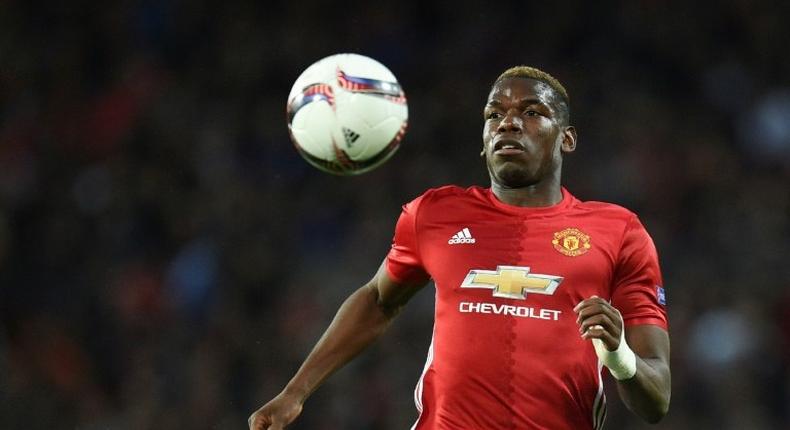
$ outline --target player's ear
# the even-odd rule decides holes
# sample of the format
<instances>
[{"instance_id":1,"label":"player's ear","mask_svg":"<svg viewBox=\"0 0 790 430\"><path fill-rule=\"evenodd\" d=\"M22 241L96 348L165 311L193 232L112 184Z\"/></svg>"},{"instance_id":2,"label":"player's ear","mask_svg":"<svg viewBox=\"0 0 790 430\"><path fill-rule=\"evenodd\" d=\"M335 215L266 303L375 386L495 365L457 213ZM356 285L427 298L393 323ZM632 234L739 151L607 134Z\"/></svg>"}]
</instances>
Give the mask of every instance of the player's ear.
<instances>
[{"instance_id":1,"label":"player's ear","mask_svg":"<svg viewBox=\"0 0 790 430\"><path fill-rule=\"evenodd\" d=\"M563 139L561 149L563 153L569 153L575 151L577 142L577 134L574 126L569 126L564 128L563 135Z\"/></svg>"},{"instance_id":2,"label":"player's ear","mask_svg":"<svg viewBox=\"0 0 790 430\"><path fill-rule=\"evenodd\" d=\"M482 158L486 157L485 156L485 151L484 147L482 151L481 149L480 156Z\"/></svg>"}]
</instances>

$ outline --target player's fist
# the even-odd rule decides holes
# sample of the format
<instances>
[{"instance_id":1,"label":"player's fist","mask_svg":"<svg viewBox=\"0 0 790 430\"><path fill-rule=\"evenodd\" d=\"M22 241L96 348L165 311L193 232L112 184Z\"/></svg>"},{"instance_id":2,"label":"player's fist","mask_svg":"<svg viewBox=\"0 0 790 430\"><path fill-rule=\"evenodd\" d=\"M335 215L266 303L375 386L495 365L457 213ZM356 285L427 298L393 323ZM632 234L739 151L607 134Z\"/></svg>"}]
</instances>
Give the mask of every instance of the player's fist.
<instances>
[{"instance_id":1,"label":"player's fist","mask_svg":"<svg viewBox=\"0 0 790 430\"><path fill-rule=\"evenodd\" d=\"M580 302L573 310L577 315L577 322L581 336L585 339L598 339L610 351L614 351L618 349L620 342L623 329L622 320L619 311L602 298L593 296Z\"/></svg>"},{"instance_id":2,"label":"player's fist","mask_svg":"<svg viewBox=\"0 0 790 430\"><path fill-rule=\"evenodd\" d=\"M603 364L609 369L612 376L619 380L631 379L636 374L636 356L626 343L623 319L619 311L604 300L596 296L591 297L579 303L574 309L578 316L577 321L582 338L591 340L596 354Z\"/></svg>"},{"instance_id":3,"label":"player's fist","mask_svg":"<svg viewBox=\"0 0 790 430\"><path fill-rule=\"evenodd\" d=\"M281 430L291 423L300 415L303 405L302 401L296 396L283 392L260 408L251 415L248 420L249 430Z\"/></svg>"}]
</instances>

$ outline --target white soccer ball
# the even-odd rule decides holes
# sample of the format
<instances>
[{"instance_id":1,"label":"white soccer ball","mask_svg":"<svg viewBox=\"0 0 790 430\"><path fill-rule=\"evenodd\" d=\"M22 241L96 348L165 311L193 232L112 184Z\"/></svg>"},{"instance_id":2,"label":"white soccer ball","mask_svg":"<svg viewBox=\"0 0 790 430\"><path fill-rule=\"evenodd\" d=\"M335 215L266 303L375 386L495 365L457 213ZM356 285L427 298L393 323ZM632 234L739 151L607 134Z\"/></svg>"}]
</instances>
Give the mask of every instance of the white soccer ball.
<instances>
[{"instance_id":1,"label":"white soccer ball","mask_svg":"<svg viewBox=\"0 0 790 430\"><path fill-rule=\"evenodd\" d=\"M379 62L368 57L356 54L337 54L322 59L311 65L298 78L289 93L287 107L288 125L291 138L299 153L312 165L324 171L339 175L356 175L373 169L389 159L397 149L407 129L408 112L407 101L403 91L392 72Z\"/></svg>"}]
</instances>

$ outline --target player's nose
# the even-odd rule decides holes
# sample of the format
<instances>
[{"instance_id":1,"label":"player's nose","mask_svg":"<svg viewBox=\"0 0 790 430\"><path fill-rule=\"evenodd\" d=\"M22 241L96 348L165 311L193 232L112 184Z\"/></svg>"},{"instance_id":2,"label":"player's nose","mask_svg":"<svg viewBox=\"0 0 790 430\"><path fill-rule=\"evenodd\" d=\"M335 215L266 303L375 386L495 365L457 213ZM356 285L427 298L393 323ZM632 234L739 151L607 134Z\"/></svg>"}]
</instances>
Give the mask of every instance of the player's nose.
<instances>
[{"instance_id":1,"label":"player's nose","mask_svg":"<svg viewBox=\"0 0 790 430\"><path fill-rule=\"evenodd\" d=\"M508 112L504 117L500 123L497 129L498 133L521 133L522 129L521 119L514 113Z\"/></svg>"}]
</instances>

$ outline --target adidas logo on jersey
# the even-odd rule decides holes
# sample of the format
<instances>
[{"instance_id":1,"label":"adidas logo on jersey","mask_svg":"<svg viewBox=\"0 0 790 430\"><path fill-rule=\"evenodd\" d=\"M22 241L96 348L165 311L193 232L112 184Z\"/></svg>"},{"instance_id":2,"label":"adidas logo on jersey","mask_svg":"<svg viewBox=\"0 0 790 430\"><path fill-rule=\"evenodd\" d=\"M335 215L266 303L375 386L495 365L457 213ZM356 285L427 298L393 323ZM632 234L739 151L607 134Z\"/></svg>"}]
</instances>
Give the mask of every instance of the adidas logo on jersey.
<instances>
[{"instance_id":1,"label":"adidas logo on jersey","mask_svg":"<svg viewBox=\"0 0 790 430\"><path fill-rule=\"evenodd\" d=\"M463 244L467 243L470 244L474 244L476 240L472 237L468 228L464 228L454 235L448 240L448 244L452 245L455 244Z\"/></svg>"}]
</instances>

